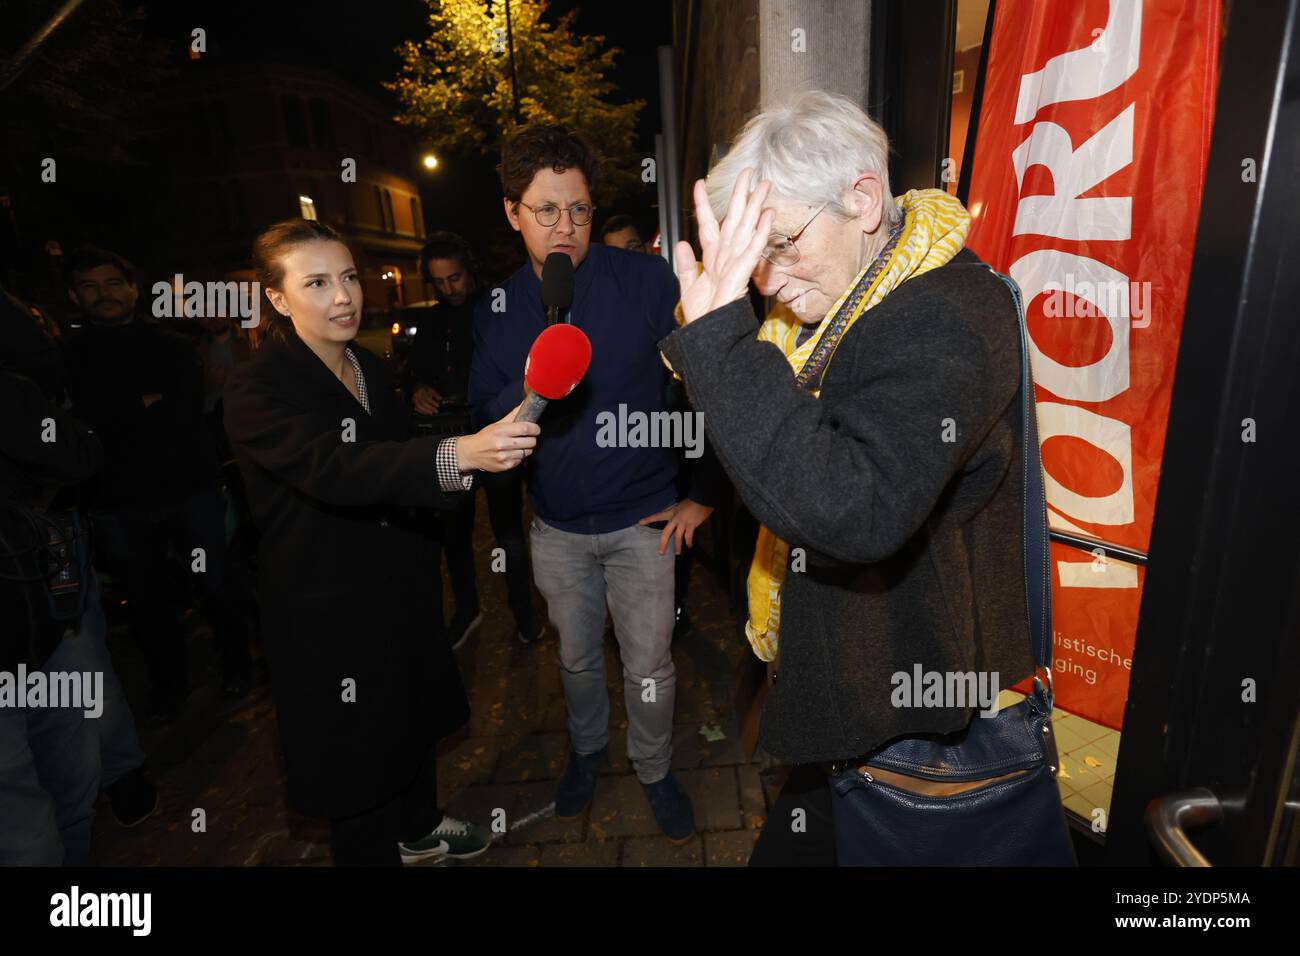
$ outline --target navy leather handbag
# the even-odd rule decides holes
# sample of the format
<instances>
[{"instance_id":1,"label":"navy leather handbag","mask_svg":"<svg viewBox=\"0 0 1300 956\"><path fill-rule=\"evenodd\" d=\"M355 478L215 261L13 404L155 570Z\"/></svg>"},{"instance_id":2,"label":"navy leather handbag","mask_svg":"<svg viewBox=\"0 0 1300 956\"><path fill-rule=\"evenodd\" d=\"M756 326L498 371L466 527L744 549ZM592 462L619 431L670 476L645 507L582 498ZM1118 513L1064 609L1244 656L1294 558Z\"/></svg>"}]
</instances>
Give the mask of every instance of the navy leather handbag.
<instances>
[{"instance_id":1,"label":"navy leather handbag","mask_svg":"<svg viewBox=\"0 0 1300 956\"><path fill-rule=\"evenodd\" d=\"M949 735L902 738L867 758L865 774L856 764L830 778L838 864L842 866L1074 866L1076 862L1063 811L1056 775L1059 763L1050 719L1053 707L1052 674L1051 581L1044 486L1035 415L1022 295L1013 279L999 274L1013 294L1020 328L1022 436L1024 468L1024 571L1030 632L1036 668L1031 695L991 717L974 716L965 730ZM972 790L948 796L920 795L871 778L872 767L933 781L962 782L1001 776L1006 778Z\"/></svg>"}]
</instances>

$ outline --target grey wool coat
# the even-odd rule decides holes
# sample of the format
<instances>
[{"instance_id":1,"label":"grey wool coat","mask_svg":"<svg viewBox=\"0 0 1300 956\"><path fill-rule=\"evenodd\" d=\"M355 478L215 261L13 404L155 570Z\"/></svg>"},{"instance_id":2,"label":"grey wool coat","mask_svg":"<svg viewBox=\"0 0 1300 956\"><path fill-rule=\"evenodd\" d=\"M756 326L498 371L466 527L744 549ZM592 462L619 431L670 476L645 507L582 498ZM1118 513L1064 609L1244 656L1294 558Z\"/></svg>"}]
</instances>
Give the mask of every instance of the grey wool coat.
<instances>
[{"instance_id":1,"label":"grey wool coat","mask_svg":"<svg viewBox=\"0 0 1300 956\"><path fill-rule=\"evenodd\" d=\"M758 322L747 299L738 300L682 327L660 342L661 350L683 378L692 404L703 413L708 439L745 503L758 520L806 556L806 570L787 572L783 586L779 661L760 724L760 745L775 757L801 764L866 756L897 737L960 731L975 712L969 707L895 707L891 700L896 672L993 672L1004 689L1033 671L1023 571L1019 334L1016 309L1007 287L970 250L963 250L949 263L904 283L858 320L844 336L822 379L820 399L800 386L779 348L755 339Z\"/></svg>"}]
</instances>

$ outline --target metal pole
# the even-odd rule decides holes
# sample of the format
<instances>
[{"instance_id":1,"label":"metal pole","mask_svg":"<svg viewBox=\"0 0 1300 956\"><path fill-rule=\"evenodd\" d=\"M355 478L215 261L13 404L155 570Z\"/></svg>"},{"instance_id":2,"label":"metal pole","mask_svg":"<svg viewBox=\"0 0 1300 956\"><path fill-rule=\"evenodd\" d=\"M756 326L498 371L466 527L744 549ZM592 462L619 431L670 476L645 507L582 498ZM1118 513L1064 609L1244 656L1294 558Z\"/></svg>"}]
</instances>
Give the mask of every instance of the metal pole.
<instances>
[{"instance_id":1,"label":"metal pole","mask_svg":"<svg viewBox=\"0 0 1300 956\"><path fill-rule=\"evenodd\" d=\"M676 88L673 72L673 49L671 45L658 46L659 87L663 149L662 162L656 162L656 177L663 185L661 216L666 215L667 230L660 233L669 263L673 262L672 250L682 235L679 170L677 145Z\"/></svg>"},{"instance_id":2,"label":"metal pole","mask_svg":"<svg viewBox=\"0 0 1300 956\"><path fill-rule=\"evenodd\" d=\"M666 197L665 177L657 172L666 168L666 162L663 144L663 134L655 134L655 154L659 231L661 250L661 254L672 267L674 261L672 249L672 244L668 241L669 233L669 204Z\"/></svg>"},{"instance_id":3,"label":"metal pole","mask_svg":"<svg viewBox=\"0 0 1300 956\"><path fill-rule=\"evenodd\" d=\"M515 62L510 4L509 0L505 0L505 4L507 27L508 51L511 79L514 119L516 124L521 123L520 106L517 80Z\"/></svg>"}]
</instances>

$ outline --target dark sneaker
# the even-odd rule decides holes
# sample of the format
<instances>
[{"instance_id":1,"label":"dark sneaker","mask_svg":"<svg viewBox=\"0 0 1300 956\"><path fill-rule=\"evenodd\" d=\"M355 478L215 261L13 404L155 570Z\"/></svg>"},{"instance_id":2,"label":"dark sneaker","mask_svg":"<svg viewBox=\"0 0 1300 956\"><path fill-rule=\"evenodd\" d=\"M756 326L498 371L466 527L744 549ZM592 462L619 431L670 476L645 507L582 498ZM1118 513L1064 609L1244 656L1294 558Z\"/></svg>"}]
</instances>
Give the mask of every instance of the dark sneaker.
<instances>
[{"instance_id":1,"label":"dark sneaker","mask_svg":"<svg viewBox=\"0 0 1300 956\"><path fill-rule=\"evenodd\" d=\"M156 788L140 768L131 771L105 789L112 814L116 821L123 827L130 828L140 824L155 812L159 804L159 796Z\"/></svg>"},{"instance_id":2,"label":"dark sneaker","mask_svg":"<svg viewBox=\"0 0 1300 956\"><path fill-rule=\"evenodd\" d=\"M448 628L448 636L453 650L459 649L471 635L478 629L482 622L482 612L477 612L473 617L463 616L458 612L453 618Z\"/></svg>"},{"instance_id":3,"label":"dark sneaker","mask_svg":"<svg viewBox=\"0 0 1300 956\"><path fill-rule=\"evenodd\" d=\"M684 606L678 606L675 611L675 620L672 635L672 640L677 640L682 638L689 634L691 630L691 620L689 614Z\"/></svg>"},{"instance_id":4,"label":"dark sneaker","mask_svg":"<svg viewBox=\"0 0 1300 956\"><path fill-rule=\"evenodd\" d=\"M692 804L689 797L670 770L666 777L652 784L643 784L657 823L670 842L681 845L687 843L694 837L695 827Z\"/></svg>"},{"instance_id":5,"label":"dark sneaker","mask_svg":"<svg viewBox=\"0 0 1300 956\"><path fill-rule=\"evenodd\" d=\"M545 624L539 625L535 623L534 619L529 618L517 622L518 626L517 636L521 643L526 645L534 643L541 640L545 634Z\"/></svg>"},{"instance_id":6,"label":"dark sneaker","mask_svg":"<svg viewBox=\"0 0 1300 956\"><path fill-rule=\"evenodd\" d=\"M425 836L415 841L399 843L399 852L403 863L412 863L436 858L467 859L479 856L491 846L492 834L485 828L444 815L440 825Z\"/></svg>"},{"instance_id":7,"label":"dark sneaker","mask_svg":"<svg viewBox=\"0 0 1300 956\"><path fill-rule=\"evenodd\" d=\"M593 799L599 767L604 764L608 756L608 746L592 754L581 755L570 749L567 766L556 791L555 816L561 821L575 819L588 807Z\"/></svg>"}]
</instances>

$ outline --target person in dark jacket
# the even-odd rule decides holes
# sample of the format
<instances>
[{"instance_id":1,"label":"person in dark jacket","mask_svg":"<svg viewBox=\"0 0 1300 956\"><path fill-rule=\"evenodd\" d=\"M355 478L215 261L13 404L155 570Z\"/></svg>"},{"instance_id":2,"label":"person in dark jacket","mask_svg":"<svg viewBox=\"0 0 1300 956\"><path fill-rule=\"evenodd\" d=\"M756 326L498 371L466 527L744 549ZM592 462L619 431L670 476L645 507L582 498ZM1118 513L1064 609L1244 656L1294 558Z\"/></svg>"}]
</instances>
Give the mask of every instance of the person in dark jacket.
<instances>
[{"instance_id":1,"label":"person in dark jacket","mask_svg":"<svg viewBox=\"0 0 1300 956\"><path fill-rule=\"evenodd\" d=\"M756 117L694 195L704 264L698 267L688 242L675 249L685 324L660 346L709 424L709 439L746 505L763 525L750 574L748 638L759 657L776 663L760 726L759 743L768 754L796 765L755 849L751 864L835 862L827 768L863 765L873 752L900 738L960 731L995 702L899 697L899 674L986 674L996 693L1033 672L1024 586L1021 520L1023 454L1017 431L1020 370L1017 311L1005 285L963 244L970 217L956 200L937 190L911 191L896 202L889 193L886 134L849 99L816 91ZM949 795L989 783L939 784L872 768L873 778L912 792ZM784 306L760 325L745 294L751 275L761 291ZM806 831L791 832L793 809L806 812Z\"/></svg>"},{"instance_id":2,"label":"person in dark jacket","mask_svg":"<svg viewBox=\"0 0 1300 956\"><path fill-rule=\"evenodd\" d=\"M466 427L468 386L473 354L473 314L483 291L476 257L466 240L451 231L431 232L420 254L420 269L433 288L438 305L419 326L406 372L413 411L436 429ZM519 641L526 644L540 638L544 630L538 627L532 604L530 564L522 525L522 470L481 476L493 535L504 554L508 604L515 619ZM471 494L453 511L439 515L439 532L455 597L455 609L448 628L453 649L459 647L482 623L475 568L472 537L475 521L475 495Z\"/></svg>"},{"instance_id":3,"label":"person in dark jacket","mask_svg":"<svg viewBox=\"0 0 1300 956\"><path fill-rule=\"evenodd\" d=\"M157 809L157 790L141 768L144 760L133 718L107 647L107 625L89 545L88 521L80 506L81 490L103 464L103 449L94 431L68 414L62 403L63 375L56 348L27 307L0 289L0 432L0 622L0 684L13 677L18 665L64 680L75 675L93 676L95 702L46 701L47 706L25 707L0 691L0 864L86 864L95 799L103 789L113 814L125 826L137 825Z\"/></svg>"},{"instance_id":4,"label":"person in dark jacket","mask_svg":"<svg viewBox=\"0 0 1300 956\"><path fill-rule=\"evenodd\" d=\"M671 770L675 670L671 650L674 603L673 559L712 511L714 489L700 473L689 497L677 498L674 436L646 422L677 422L676 443L690 445L693 457L702 453L704 436L697 415L665 410L667 376L655 343L672 328L678 290L666 261L590 242L596 158L580 138L559 126L533 126L517 132L502 149L501 176L507 220L522 236L530 261L480 301L475 317L475 349L470 385L471 410L479 423L492 420L520 400L529 348L546 326L540 278L548 255L567 254L574 266L572 307L562 319L582 330L592 345L591 369L574 391L546 408L547 433L527 475L528 491L534 512L530 543L535 579L559 636L561 672L569 715L571 750L556 796L556 817L577 818L592 801L609 734L609 703L602 646L607 604L621 650L628 721L628 753L660 827L671 842L686 842L695 835L692 802Z\"/></svg>"},{"instance_id":5,"label":"person in dark jacket","mask_svg":"<svg viewBox=\"0 0 1300 956\"><path fill-rule=\"evenodd\" d=\"M76 603L81 612L63 621L47 611L45 575L50 575L53 554L45 548L49 528L32 508L40 488L85 482L102 464L102 449L93 433L48 399L31 380L0 364L0 398L6 410L0 428L0 608L4 625L0 633L0 683L26 690L27 673L45 672L52 685L57 674L64 679L89 671L81 666L91 645L103 637L82 629L79 619L87 617L92 582L83 578L89 562L81 561L73 577L82 592ZM94 809L102 778L95 713L80 706L29 706L0 691L0 865L87 865Z\"/></svg>"},{"instance_id":6,"label":"person in dark jacket","mask_svg":"<svg viewBox=\"0 0 1300 956\"><path fill-rule=\"evenodd\" d=\"M132 263L110 250L81 246L70 254L67 269L70 298L79 306L86 322L65 346L73 413L97 430L105 448L105 466L91 487L91 510L99 556L106 569L124 581L133 634L147 653L151 686L149 716L156 722L169 722L179 716L190 693L190 666L180 622L178 597L191 581L202 598L221 651L223 688L233 697L249 687L249 625L239 610L249 603L229 575L224 523L226 505L218 484L218 461L203 431L203 368L189 337L146 320L138 313L139 287ZM200 572L190 559L196 548L204 554Z\"/></svg>"},{"instance_id":7,"label":"person in dark jacket","mask_svg":"<svg viewBox=\"0 0 1300 956\"><path fill-rule=\"evenodd\" d=\"M516 468L534 448L537 425L511 422L516 409L475 435L405 440L407 415L390 376L377 358L352 343L362 317L362 288L350 253L334 230L316 221L292 220L270 227L255 240L254 258L265 295L278 312L254 358L233 372L225 391L225 422L261 535L259 557L263 630L293 806L306 813L330 818L335 862L342 864L393 864L440 856L469 857L486 850L491 836L481 828L443 815L436 805L434 745L468 718L467 699L442 627L439 593L430 586L438 560L437 542L420 531L419 508L448 508L472 485L474 471Z\"/></svg>"},{"instance_id":8,"label":"person in dark jacket","mask_svg":"<svg viewBox=\"0 0 1300 956\"><path fill-rule=\"evenodd\" d=\"M212 453L218 462L224 463L231 457L222 422L224 385L231 372L251 356L252 344L233 317L221 314L210 315L205 313L197 318L198 326L196 348L203 370L203 395L202 416L204 435L212 444Z\"/></svg>"}]
</instances>

